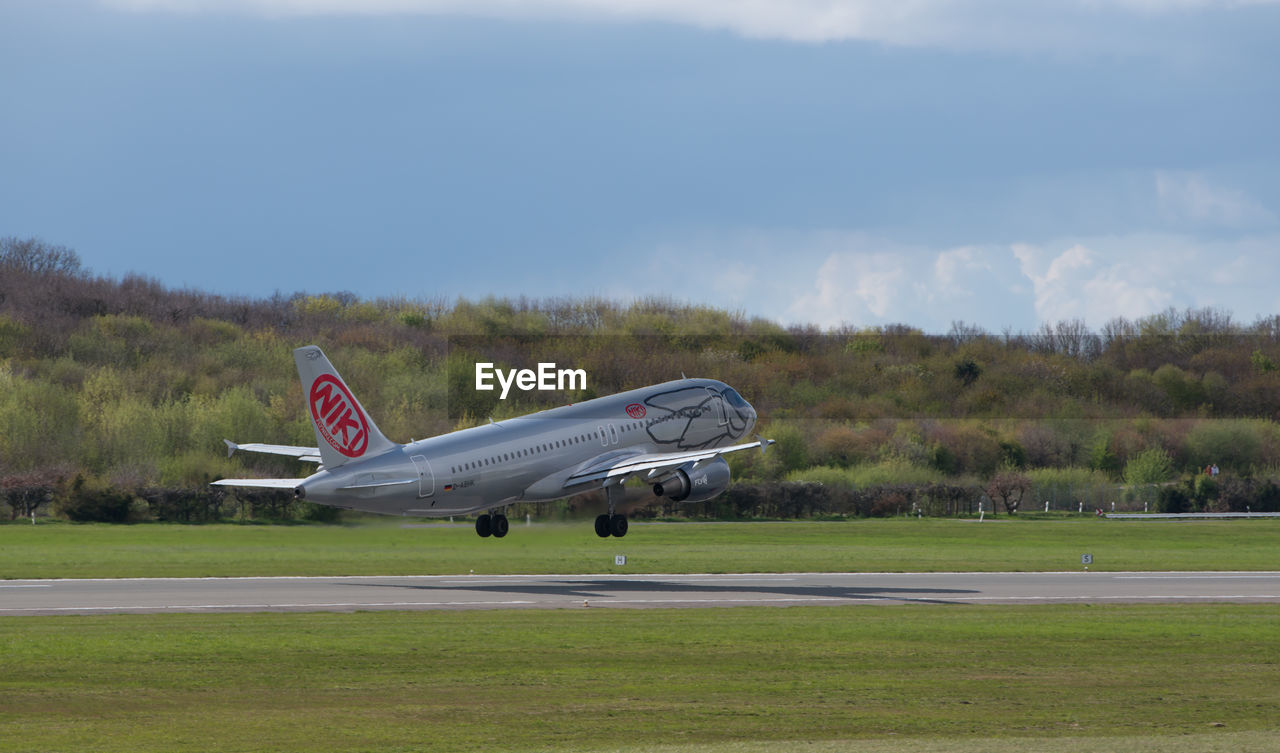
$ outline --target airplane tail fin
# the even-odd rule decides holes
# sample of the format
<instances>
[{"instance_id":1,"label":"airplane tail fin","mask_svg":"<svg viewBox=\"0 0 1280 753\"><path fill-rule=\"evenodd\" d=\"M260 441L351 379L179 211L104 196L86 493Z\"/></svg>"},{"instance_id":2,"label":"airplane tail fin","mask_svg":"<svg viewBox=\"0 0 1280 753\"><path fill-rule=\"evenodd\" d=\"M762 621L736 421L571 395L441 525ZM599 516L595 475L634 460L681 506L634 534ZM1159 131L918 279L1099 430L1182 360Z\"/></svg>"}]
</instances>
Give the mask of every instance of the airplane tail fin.
<instances>
[{"instance_id":1,"label":"airplane tail fin","mask_svg":"<svg viewBox=\"0 0 1280 753\"><path fill-rule=\"evenodd\" d=\"M352 461L377 455L400 446L384 437L319 347L306 346L293 351L309 415L312 421L323 466L332 469Z\"/></svg>"}]
</instances>

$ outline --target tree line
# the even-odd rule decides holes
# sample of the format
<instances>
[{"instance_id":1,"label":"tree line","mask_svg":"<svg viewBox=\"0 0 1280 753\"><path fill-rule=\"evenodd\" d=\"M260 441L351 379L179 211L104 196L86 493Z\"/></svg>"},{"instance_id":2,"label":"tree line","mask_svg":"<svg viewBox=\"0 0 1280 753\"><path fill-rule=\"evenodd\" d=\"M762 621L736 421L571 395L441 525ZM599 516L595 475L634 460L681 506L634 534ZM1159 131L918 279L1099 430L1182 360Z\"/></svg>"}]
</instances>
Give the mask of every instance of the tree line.
<instances>
[{"instance_id":1,"label":"tree line","mask_svg":"<svg viewBox=\"0 0 1280 753\"><path fill-rule=\"evenodd\" d=\"M313 445L289 351L306 343L322 345L387 435L402 441L678 377L683 373L721 379L745 394L763 416L759 431L779 441L764 457L732 457L736 487L712 506L670 513L745 516L903 513L966 514L972 505L939 502L941 488L966 490L1008 512L1049 501L1055 509L1110 505L1196 509L1268 507L1280 467L1280 315L1242 324L1220 309L1169 310L1136 320L1114 319L1094 330L1078 320L1043 324L1037 331L993 333L963 321L936 335L906 325L820 330L662 298L620 302L597 298L447 300L402 298L366 300L345 292L247 298L171 288L137 274L115 279L90 273L73 250L34 239L0 238L0 491L13 517L51 508L70 518L209 520L232 514L289 517L321 514L280 500L213 497L206 482L232 474L298 475L292 460L224 456L222 438ZM471 368L479 357L510 369L549 360L583 369L592 377L587 389L568 395L523 394L504 401L468 388Z\"/></svg>"}]
</instances>

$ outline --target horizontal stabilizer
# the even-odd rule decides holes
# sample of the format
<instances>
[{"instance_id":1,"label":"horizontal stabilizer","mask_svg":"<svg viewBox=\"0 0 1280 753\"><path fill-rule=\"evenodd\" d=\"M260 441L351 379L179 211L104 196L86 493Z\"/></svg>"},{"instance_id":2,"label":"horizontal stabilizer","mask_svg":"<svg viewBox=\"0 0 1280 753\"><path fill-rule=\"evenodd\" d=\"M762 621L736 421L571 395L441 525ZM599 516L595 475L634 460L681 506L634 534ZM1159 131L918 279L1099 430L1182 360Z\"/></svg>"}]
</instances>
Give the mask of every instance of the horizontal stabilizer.
<instances>
[{"instance_id":1,"label":"horizontal stabilizer","mask_svg":"<svg viewBox=\"0 0 1280 753\"><path fill-rule=\"evenodd\" d=\"M303 483L306 479L223 479L212 483L212 485L236 487L266 488L273 489L294 489Z\"/></svg>"},{"instance_id":2,"label":"horizontal stabilizer","mask_svg":"<svg viewBox=\"0 0 1280 753\"><path fill-rule=\"evenodd\" d=\"M224 438L224 443L228 446L228 459L237 451L253 452L257 453L281 455L294 457L302 461L320 463L320 456L318 447L309 447L254 443L238 444Z\"/></svg>"}]
</instances>

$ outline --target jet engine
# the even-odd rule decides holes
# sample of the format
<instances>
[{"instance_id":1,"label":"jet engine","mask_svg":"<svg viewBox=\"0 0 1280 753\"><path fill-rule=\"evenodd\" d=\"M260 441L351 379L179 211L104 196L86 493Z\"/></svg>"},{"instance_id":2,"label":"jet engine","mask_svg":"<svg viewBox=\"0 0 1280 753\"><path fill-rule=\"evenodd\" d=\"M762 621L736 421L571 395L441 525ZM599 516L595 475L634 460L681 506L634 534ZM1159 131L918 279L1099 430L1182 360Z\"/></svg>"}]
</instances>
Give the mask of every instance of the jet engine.
<instances>
[{"instance_id":1,"label":"jet engine","mask_svg":"<svg viewBox=\"0 0 1280 753\"><path fill-rule=\"evenodd\" d=\"M669 498L673 501L701 502L716 497L726 489L730 482L730 469L726 461L720 456L710 460L687 464L679 468L671 475L653 485L653 491L656 496Z\"/></svg>"}]
</instances>

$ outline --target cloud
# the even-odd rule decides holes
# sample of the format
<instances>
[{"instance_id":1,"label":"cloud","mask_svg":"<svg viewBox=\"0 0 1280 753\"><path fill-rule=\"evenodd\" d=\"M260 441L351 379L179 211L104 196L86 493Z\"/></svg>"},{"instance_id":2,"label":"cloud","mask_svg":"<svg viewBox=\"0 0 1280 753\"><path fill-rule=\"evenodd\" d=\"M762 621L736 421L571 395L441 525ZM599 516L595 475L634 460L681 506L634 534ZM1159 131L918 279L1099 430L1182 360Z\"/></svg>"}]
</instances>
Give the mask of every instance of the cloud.
<instances>
[{"instance_id":1,"label":"cloud","mask_svg":"<svg viewBox=\"0 0 1280 753\"><path fill-rule=\"evenodd\" d=\"M933 269L935 280L944 287L943 295L971 292L962 287L961 275L965 273L990 269L990 265L980 258L981 250L970 245L940 252L934 262Z\"/></svg>"},{"instance_id":2,"label":"cloud","mask_svg":"<svg viewBox=\"0 0 1280 753\"><path fill-rule=\"evenodd\" d=\"M1274 313L1272 288L1280 272L1280 236L1274 234L1235 239L1205 239L1184 235L1162 234L1132 234L1039 245L1018 244L1012 248L1022 273L1033 285L1036 317L1041 323L1080 318L1095 327L1115 317L1135 319L1172 307L1220 307L1245 320Z\"/></svg>"},{"instance_id":3,"label":"cloud","mask_svg":"<svg viewBox=\"0 0 1280 753\"><path fill-rule=\"evenodd\" d=\"M1016 0L901 0L892 3L875 0L649 0L343 0L99 0L109 6L133 11L238 12L273 16L418 14L521 19L549 18L631 22L661 22L729 32L746 37L808 42L861 40L913 46L994 47L1034 50L1050 39L1070 47L1097 36L1098 28L1117 18L1142 20L1157 15L1206 11L1228 11L1245 6L1275 4L1276 0L1049 0L1033 3ZM1093 26L1095 33L1080 33Z\"/></svg>"},{"instance_id":4,"label":"cloud","mask_svg":"<svg viewBox=\"0 0 1280 753\"><path fill-rule=\"evenodd\" d=\"M1032 282L1036 315L1041 322L1081 319L1096 325L1116 317L1136 318L1162 310L1174 301L1166 274L1152 274L1152 266L1133 263L1137 259L1124 257L1107 259L1083 244L1077 243L1054 255L1052 251L1024 244L1014 245L1013 252L1023 274Z\"/></svg>"},{"instance_id":5,"label":"cloud","mask_svg":"<svg viewBox=\"0 0 1280 753\"><path fill-rule=\"evenodd\" d=\"M789 321L811 323L825 327L852 326L858 327L901 322L930 331L945 331L954 320L975 323L998 330L1006 326L1018 328L1030 325L1032 296L1024 285L1007 246L961 246L942 250L920 246L907 246L887 240L858 236L858 245L830 254L819 267L809 289L798 291L782 318Z\"/></svg>"},{"instance_id":6,"label":"cloud","mask_svg":"<svg viewBox=\"0 0 1280 753\"><path fill-rule=\"evenodd\" d=\"M907 269L904 258L887 253L852 252L831 254L818 269L814 290L799 297L791 307L792 318L799 321L809 321L828 327L850 322L855 323L882 320L896 310L896 303L909 294Z\"/></svg>"},{"instance_id":7,"label":"cloud","mask_svg":"<svg viewBox=\"0 0 1280 753\"><path fill-rule=\"evenodd\" d=\"M815 324L824 328L906 323L932 331L944 331L957 319L996 327L1032 325L1031 294L1005 246L966 246L938 249L856 231L757 230L705 234L617 252L628 258L649 259L646 279L659 281L658 292L673 297L748 311L787 323ZM622 297L638 295L635 288L609 291Z\"/></svg>"},{"instance_id":8,"label":"cloud","mask_svg":"<svg viewBox=\"0 0 1280 753\"><path fill-rule=\"evenodd\" d=\"M788 323L815 324L825 328L903 323L932 332L944 332L959 319L991 331L1036 329L1043 322L1080 319L1095 328L1118 316L1134 320L1172 307L1221 307L1245 321L1277 312L1274 281L1280 277L1280 233L1232 239L1209 239L1183 234L1129 234L1054 240L1040 243L973 245L936 248L855 232L755 231L744 234L704 234L693 241L664 243L660 252L627 249L626 254L651 259L649 279L661 280L662 294L748 311Z\"/></svg>"},{"instance_id":9,"label":"cloud","mask_svg":"<svg viewBox=\"0 0 1280 753\"><path fill-rule=\"evenodd\" d=\"M1258 202L1242 191L1213 183L1204 175L1194 172L1160 171L1155 174L1156 195L1161 209L1167 217L1176 221L1188 221L1193 223L1234 228L1274 223L1276 217Z\"/></svg>"}]
</instances>

